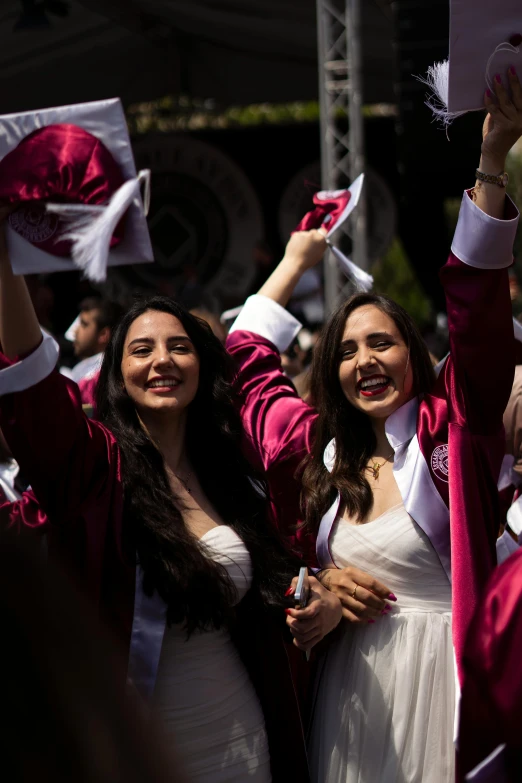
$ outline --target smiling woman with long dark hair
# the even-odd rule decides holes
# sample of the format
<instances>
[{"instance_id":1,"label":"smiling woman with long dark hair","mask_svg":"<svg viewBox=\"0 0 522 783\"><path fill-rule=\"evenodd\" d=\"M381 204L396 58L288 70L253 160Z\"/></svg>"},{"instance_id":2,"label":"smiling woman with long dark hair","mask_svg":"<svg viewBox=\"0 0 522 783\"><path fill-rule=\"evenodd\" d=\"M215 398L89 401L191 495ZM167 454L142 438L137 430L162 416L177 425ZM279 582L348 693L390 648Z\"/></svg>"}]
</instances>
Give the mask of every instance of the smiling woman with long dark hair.
<instances>
[{"instance_id":1,"label":"smiling woman with long dark hair","mask_svg":"<svg viewBox=\"0 0 522 783\"><path fill-rule=\"evenodd\" d=\"M286 553L268 524L265 488L244 458L239 445L243 434L232 384L235 372L233 361L207 325L166 297L152 297L136 303L123 317L107 346L97 388L97 422L83 415L77 387L55 371L57 347L48 335L42 338L23 278L12 275L4 244L0 254L0 337L3 350L0 412L7 440L25 471L47 521L39 530L49 532L49 549L59 544L99 611L128 650L128 678L162 718L190 780L211 783L287 781L297 774L300 780L307 780L307 765L284 633L284 596L301 563ZM340 622L341 602L311 577L311 604L296 636L296 645L307 650Z\"/></svg>"},{"instance_id":2,"label":"smiling woman with long dark hair","mask_svg":"<svg viewBox=\"0 0 522 783\"><path fill-rule=\"evenodd\" d=\"M496 80L496 103L486 95L489 114L484 125L480 171L475 187L465 194L449 260L440 272L446 295L451 349L437 377L416 326L404 309L385 296L356 294L338 308L325 326L315 353L311 374L311 407L305 404L282 373L279 353L294 339L301 325L283 309L302 274L320 261L326 248L326 229L298 232L290 238L283 260L259 292L247 302L228 337L228 347L241 365L242 415L249 438L245 445L252 461L265 470L280 531L298 545L310 565L320 566L320 580L341 598L345 626L328 647L318 678L309 755L314 783L371 783L375 782L450 783L454 778L455 655L460 677L464 636L482 589L495 563L495 543L499 522L497 482L504 453L502 415L510 393L514 370L513 333L507 269L510 265L519 213L506 196L500 175L509 149L522 134L522 89L514 72L509 75L511 95ZM287 624L299 623L299 611L293 611Z\"/></svg>"},{"instance_id":3,"label":"smiling woman with long dark hair","mask_svg":"<svg viewBox=\"0 0 522 783\"><path fill-rule=\"evenodd\" d=\"M389 329L396 330L395 339L407 347L408 365L404 384L396 384L403 398L392 402L393 407L413 396L424 395L430 392L434 384L435 374L427 348L415 323L402 307L386 296L370 293L361 293L353 296L338 308L326 325L314 355L310 384L310 395L319 414L316 424L311 458L307 460L303 476L303 484L307 499L305 505L306 525L312 532L335 500L337 491L341 493L349 516L365 520L372 510L374 503L371 475L366 469L377 449L377 440L371 419L355 398L371 403L383 398L383 386L391 376L373 374L374 378L350 377L350 361L355 349L352 342L347 343L343 340L348 319L361 311L377 315L383 322L384 332L375 331L371 341L377 353L386 358L388 373L405 373L400 350L392 357ZM336 442L336 461L330 474L323 461L324 452L336 432L344 432L344 437ZM376 331L379 327L372 318L371 327ZM367 390L360 387L367 383Z\"/></svg>"}]
</instances>

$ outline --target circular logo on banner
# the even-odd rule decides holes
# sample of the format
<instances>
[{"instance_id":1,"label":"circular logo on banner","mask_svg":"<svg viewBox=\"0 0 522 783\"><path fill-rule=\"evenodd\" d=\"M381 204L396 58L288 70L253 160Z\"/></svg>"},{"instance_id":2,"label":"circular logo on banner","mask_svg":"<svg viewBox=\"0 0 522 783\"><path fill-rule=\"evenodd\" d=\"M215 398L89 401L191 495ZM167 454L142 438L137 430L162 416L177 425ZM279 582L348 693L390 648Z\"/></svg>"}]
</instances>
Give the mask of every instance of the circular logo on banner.
<instances>
[{"instance_id":1,"label":"circular logo on banner","mask_svg":"<svg viewBox=\"0 0 522 783\"><path fill-rule=\"evenodd\" d=\"M42 243L53 237L56 232L59 220L58 216L48 212L43 205L33 204L28 204L22 206L18 209L10 214L8 218L8 222L13 229L26 240L34 244Z\"/></svg>"},{"instance_id":2,"label":"circular logo on banner","mask_svg":"<svg viewBox=\"0 0 522 783\"><path fill-rule=\"evenodd\" d=\"M431 457L431 465L433 473L441 480L447 483L448 481L448 444L437 446L434 450Z\"/></svg>"},{"instance_id":3,"label":"circular logo on banner","mask_svg":"<svg viewBox=\"0 0 522 783\"><path fill-rule=\"evenodd\" d=\"M148 221L155 259L155 264L134 265L131 272L141 284L169 292L192 286L197 287L227 302L242 299L255 272L253 257L254 245L264 234L261 207L249 180L237 165L218 149L202 141L172 134L139 138L133 144L138 168L150 168L152 172L151 204Z\"/></svg>"},{"instance_id":4,"label":"circular logo on banner","mask_svg":"<svg viewBox=\"0 0 522 783\"><path fill-rule=\"evenodd\" d=\"M385 180L372 167L366 166L364 192L367 199L368 237L368 249L370 261L376 260L387 250L396 234L397 209L394 197ZM314 193L321 189L321 168L319 160L304 167L295 174L286 187L281 198L279 210L279 230L282 241L286 244L291 233L307 212L314 208L313 199Z\"/></svg>"}]
</instances>

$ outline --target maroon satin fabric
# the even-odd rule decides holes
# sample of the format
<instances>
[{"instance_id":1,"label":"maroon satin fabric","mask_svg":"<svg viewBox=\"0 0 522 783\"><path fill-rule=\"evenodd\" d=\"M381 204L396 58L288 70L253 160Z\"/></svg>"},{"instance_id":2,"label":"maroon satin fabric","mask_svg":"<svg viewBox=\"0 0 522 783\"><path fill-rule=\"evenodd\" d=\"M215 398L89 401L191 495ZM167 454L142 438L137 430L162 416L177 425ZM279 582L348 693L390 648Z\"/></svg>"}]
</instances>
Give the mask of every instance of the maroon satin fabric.
<instances>
[{"instance_id":1,"label":"maroon satin fabric","mask_svg":"<svg viewBox=\"0 0 522 783\"><path fill-rule=\"evenodd\" d=\"M56 217L45 213L44 202L102 205L108 202L113 193L123 184L124 180L120 167L104 144L92 134L77 126L63 123L48 126L34 131L26 137L0 161L0 204L21 204L18 211L10 216L10 225L19 233L40 249L57 256L68 256L70 252L70 243L59 239L60 232L64 232L64 226ZM120 223L112 239L111 245L121 242L124 224Z\"/></svg>"},{"instance_id":2,"label":"maroon satin fabric","mask_svg":"<svg viewBox=\"0 0 522 783\"><path fill-rule=\"evenodd\" d=\"M316 412L299 397L292 383L282 372L280 355L271 343L255 334L244 331L236 331L228 336L226 344L228 350L235 359L240 369L238 380L242 402L241 413L245 434L245 452L250 461L257 469L265 474L269 487L272 517L277 528L287 547L296 552L311 566L318 566L314 537L297 528L302 521L301 496L301 471L302 461L311 449Z\"/></svg>"},{"instance_id":3,"label":"maroon satin fabric","mask_svg":"<svg viewBox=\"0 0 522 783\"><path fill-rule=\"evenodd\" d=\"M98 370L94 375L81 379L78 383L82 404L91 406L94 410L95 406L95 401L96 391L100 373Z\"/></svg>"},{"instance_id":4,"label":"maroon satin fabric","mask_svg":"<svg viewBox=\"0 0 522 783\"><path fill-rule=\"evenodd\" d=\"M31 484L40 507L49 520L47 526L55 553L60 553L100 614L127 651L130 647L135 593L135 548L131 543L132 531L124 532L124 512L120 454L114 435L101 424L83 416L78 386L55 370L41 382L24 391L0 396L0 426L13 453ZM270 751L272 780L276 783L285 783L295 778L302 783L309 783L304 738L291 677L293 667L292 656L283 640L284 621L258 609L252 594L243 603L234 630L234 640L256 690L264 714ZM0 354L0 370L15 363ZM27 517L19 519L21 526L27 526ZM0 514L0 534L3 521Z\"/></svg>"},{"instance_id":5,"label":"maroon satin fabric","mask_svg":"<svg viewBox=\"0 0 522 783\"><path fill-rule=\"evenodd\" d=\"M522 549L519 549L495 570L471 623L466 640L463 658L464 676L460 716L458 763L460 780L501 744L507 743L505 781L519 781L522 776L522 683Z\"/></svg>"},{"instance_id":6,"label":"maroon satin fabric","mask_svg":"<svg viewBox=\"0 0 522 783\"><path fill-rule=\"evenodd\" d=\"M30 530L45 533L48 528L47 519L37 502L33 492L30 490L24 492L20 500L14 502L8 501L1 489L0 492L0 530L16 528L17 533L23 533Z\"/></svg>"},{"instance_id":7,"label":"maroon satin fabric","mask_svg":"<svg viewBox=\"0 0 522 783\"><path fill-rule=\"evenodd\" d=\"M303 231L320 228L324 222L329 231L333 229L349 202L352 194L347 190L343 190L341 195L327 199L321 199L315 194L313 198L315 209L307 213L297 226L293 233L299 231ZM326 216L330 216L327 222L325 223Z\"/></svg>"},{"instance_id":8,"label":"maroon satin fabric","mask_svg":"<svg viewBox=\"0 0 522 783\"><path fill-rule=\"evenodd\" d=\"M446 293L450 343L451 364L446 364L443 377L448 405L449 504L452 559L453 619L453 637L459 669L467 629L486 583L496 563L495 545L501 518L500 503L497 484L505 449L503 415L512 387L515 363L515 349L507 269L479 269L462 263L452 255L440 274Z\"/></svg>"}]
</instances>

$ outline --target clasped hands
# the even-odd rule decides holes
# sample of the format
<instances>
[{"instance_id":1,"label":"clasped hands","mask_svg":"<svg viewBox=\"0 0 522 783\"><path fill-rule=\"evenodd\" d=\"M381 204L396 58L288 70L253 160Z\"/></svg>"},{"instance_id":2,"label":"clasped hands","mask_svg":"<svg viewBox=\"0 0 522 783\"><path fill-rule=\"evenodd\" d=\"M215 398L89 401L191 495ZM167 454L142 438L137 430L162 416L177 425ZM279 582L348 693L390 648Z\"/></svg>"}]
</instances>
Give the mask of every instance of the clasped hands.
<instances>
[{"instance_id":1,"label":"clasped hands","mask_svg":"<svg viewBox=\"0 0 522 783\"><path fill-rule=\"evenodd\" d=\"M388 587L364 571L351 566L343 569L324 569L318 574L319 579L309 576L310 596L307 607L303 609L287 609L287 624L294 638L294 643L299 649L308 651L318 643L339 624L341 617L354 624L372 624L379 618L388 614L392 609L392 604L398 600ZM295 590L298 578L293 578L291 591Z\"/></svg>"}]
</instances>

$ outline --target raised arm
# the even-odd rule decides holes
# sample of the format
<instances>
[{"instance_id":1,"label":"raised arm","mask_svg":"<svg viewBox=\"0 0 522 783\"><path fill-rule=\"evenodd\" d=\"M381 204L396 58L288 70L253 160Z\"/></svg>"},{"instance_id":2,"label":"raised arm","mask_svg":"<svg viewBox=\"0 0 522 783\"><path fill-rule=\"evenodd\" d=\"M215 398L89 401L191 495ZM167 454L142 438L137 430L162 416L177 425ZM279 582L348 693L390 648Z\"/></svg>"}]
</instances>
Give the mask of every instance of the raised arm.
<instances>
[{"instance_id":1,"label":"raised arm","mask_svg":"<svg viewBox=\"0 0 522 783\"><path fill-rule=\"evenodd\" d=\"M23 355L30 354L42 342L42 335L24 278L13 274L8 256L3 221L5 214L0 212L0 266L0 342L4 355L9 359L14 359Z\"/></svg>"},{"instance_id":2,"label":"raised arm","mask_svg":"<svg viewBox=\"0 0 522 783\"><path fill-rule=\"evenodd\" d=\"M99 496L110 476L116 468L118 457L117 447L110 433L97 423L88 421L83 414L77 386L60 375L55 369L59 350L53 339L41 332L23 277L13 275L7 253L3 225L0 225L0 339L3 352L0 356L0 425L13 454L22 467L43 512L56 521L68 520L78 514L89 497Z\"/></svg>"},{"instance_id":3,"label":"raised arm","mask_svg":"<svg viewBox=\"0 0 522 783\"><path fill-rule=\"evenodd\" d=\"M238 384L242 393L242 417L249 440L248 447L249 457L258 467L268 471L284 462L286 471L291 475L308 451L315 414L312 408L302 401L291 382L281 370L280 353L286 350L301 328L300 323L284 309L293 289L304 272L322 258L326 247L325 235L321 230L295 233L289 242L283 259L257 295L249 298L231 330L227 342L227 348L237 361L239 368Z\"/></svg>"},{"instance_id":4,"label":"raised arm","mask_svg":"<svg viewBox=\"0 0 522 783\"><path fill-rule=\"evenodd\" d=\"M449 260L441 272L441 278L446 292L451 360L442 375L447 388L454 424L464 424L471 432L488 434L500 428L502 415L507 403L512 385L514 365L514 341L507 271L513 260L512 250L518 221L518 211L501 186L477 180L475 188L465 194ZM504 170L507 153L522 133L522 90L517 78L510 73L511 97L500 84L496 83L497 103L485 96L489 113L484 124L482 152L479 168L483 173L497 175Z\"/></svg>"},{"instance_id":5,"label":"raised arm","mask_svg":"<svg viewBox=\"0 0 522 783\"><path fill-rule=\"evenodd\" d=\"M327 246L326 241L327 229L314 230L297 232L292 235L288 243L282 260L261 288L257 294L267 297L283 307L287 304L297 284L304 273L306 271L319 263L323 257Z\"/></svg>"}]
</instances>

